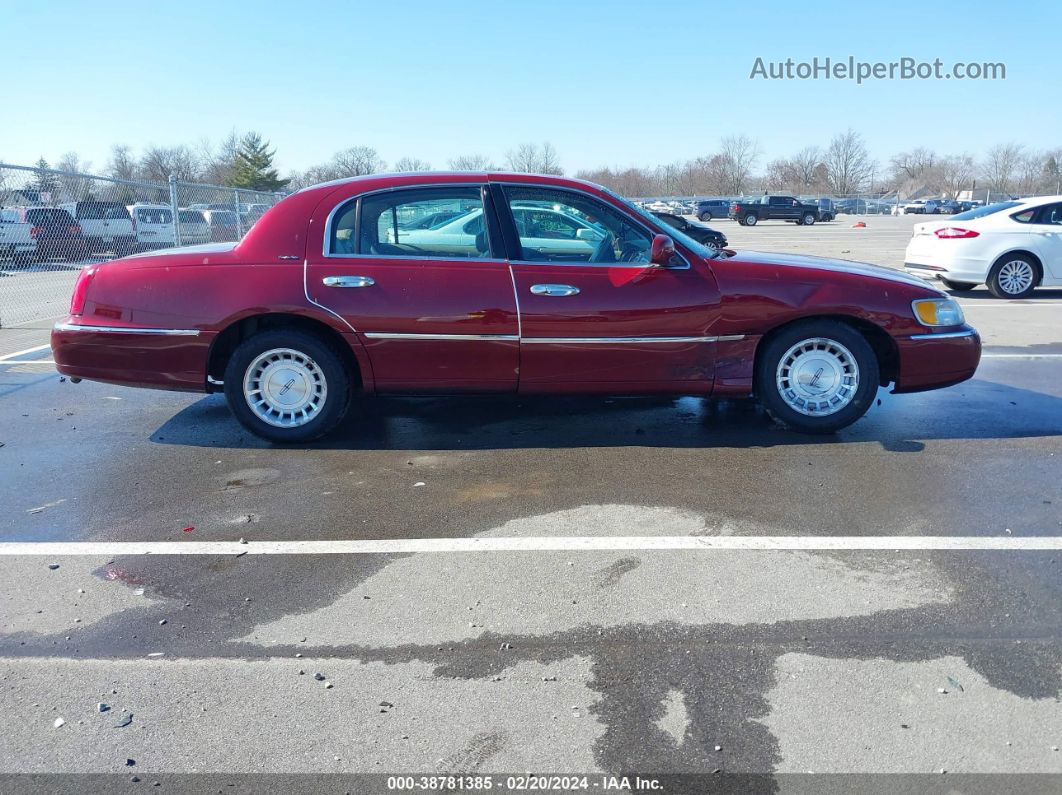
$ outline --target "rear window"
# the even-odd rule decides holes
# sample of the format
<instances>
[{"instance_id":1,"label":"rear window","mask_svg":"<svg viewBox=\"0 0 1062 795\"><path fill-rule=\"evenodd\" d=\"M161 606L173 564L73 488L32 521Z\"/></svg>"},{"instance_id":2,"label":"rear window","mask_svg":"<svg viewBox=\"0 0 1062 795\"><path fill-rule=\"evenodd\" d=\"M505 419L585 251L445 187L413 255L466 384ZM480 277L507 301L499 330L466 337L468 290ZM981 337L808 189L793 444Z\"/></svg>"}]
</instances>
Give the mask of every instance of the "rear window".
<instances>
[{"instance_id":1,"label":"rear window","mask_svg":"<svg viewBox=\"0 0 1062 795\"><path fill-rule=\"evenodd\" d=\"M172 224L172 210L161 208L138 208L135 210L137 223L148 224Z\"/></svg>"},{"instance_id":2,"label":"rear window","mask_svg":"<svg viewBox=\"0 0 1062 795\"><path fill-rule=\"evenodd\" d=\"M63 224L69 225L73 223L72 217L64 210L53 208L34 208L26 210L26 218L28 222L38 226L48 224L58 225Z\"/></svg>"},{"instance_id":3,"label":"rear window","mask_svg":"<svg viewBox=\"0 0 1062 795\"><path fill-rule=\"evenodd\" d=\"M0 210L0 222L11 223L15 223L19 222L19 215L17 211L13 210Z\"/></svg>"},{"instance_id":4,"label":"rear window","mask_svg":"<svg viewBox=\"0 0 1062 795\"><path fill-rule=\"evenodd\" d=\"M230 225L234 226L236 223L236 218L235 213L224 211L213 211L211 217L211 223L215 225Z\"/></svg>"},{"instance_id":5,"label":"rear window","mask_svg":"<svg viewBox=\"0 0 1062 795\"><path fill-rule=\"evenodd\" d=\"M1006 202L1002 202L972 209L952 216L952 220L970 220L983 217L1016 207L1020 206L1022 202L1011 201Z\"/></svg>"},{"instance_id":6,"label":"rear window","mask_svg":"<svg viewBox=\"0 0 1062 795\"><path fill-rule=\"evenodd\" d=\"M200 212L192 210L181 210L179 213L179 221L183 224L203 224L207 222L204 217Z\"/></svg>"},{"instance_id":7,"label":"rear window","mask_svg":"<svg viewBox=\"0 0 1062 795\"><path fill-rule=\"evenodd\" d=\"M82 220L131 220L125 206L116 202L78 202L77 207L77 219Z\"/></svg>"}]
</instances>

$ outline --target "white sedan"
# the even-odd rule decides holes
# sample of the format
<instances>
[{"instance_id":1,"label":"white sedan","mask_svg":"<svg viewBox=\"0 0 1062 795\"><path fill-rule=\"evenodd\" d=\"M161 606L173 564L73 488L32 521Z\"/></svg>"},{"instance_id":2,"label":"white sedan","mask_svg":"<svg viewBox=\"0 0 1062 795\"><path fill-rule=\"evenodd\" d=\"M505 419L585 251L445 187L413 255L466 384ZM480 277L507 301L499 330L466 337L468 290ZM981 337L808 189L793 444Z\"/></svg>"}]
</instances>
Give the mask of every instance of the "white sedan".
<instances>
[{"instance_id":1,"label":"white sedan","mask_svg":"<svg viewBox=\"0 0 1062 795\"><path fill-rule=\"evenodd\" d=\"M905 254L905 268L927 278L938 278L951 290L968 290L985 283L994 296L1002 298L1024 298L1038 286L1062 286L1062 196L1047 196L999 203L973 209L941 220L916 224Z\"/></svg>"}]
</instances>

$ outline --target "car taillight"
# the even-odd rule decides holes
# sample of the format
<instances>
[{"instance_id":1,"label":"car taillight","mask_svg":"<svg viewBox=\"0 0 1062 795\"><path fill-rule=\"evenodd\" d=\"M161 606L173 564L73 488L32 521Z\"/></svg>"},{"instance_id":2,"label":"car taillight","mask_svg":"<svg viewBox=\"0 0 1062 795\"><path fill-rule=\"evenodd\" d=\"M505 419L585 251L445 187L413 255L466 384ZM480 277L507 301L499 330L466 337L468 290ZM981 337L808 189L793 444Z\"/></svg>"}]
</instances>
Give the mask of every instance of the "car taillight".
<instances>
[{"instance_id":1,"label":"car taillight","mask_svg":"<svg viewBox=\"0 0 1062 795\"><path fill-rule=\"evenodd\" d=\"M955 227L946 227L933 232L937 237L943 239L950 239L973 238L979 236L979 233L973 230Z\"/></svg>"},{"instance_id":2,"label":"car taillight","mask_svg":"<svg viewBox=\"0 0 1062 795\"><path fill-rule=\"evenodd\" d=\"M39 226L33 226L30 231L31 237L35 239L37 238L41 230Z\"/></svg>"},{"instance_id":3,"label":"car taillight","mask_svg":"<svg viewBox=\"0 0 1062 795\"><path fill-rule=\"evenodd\" d=\"M70 235L76 236L80 236L82 233L82 227L78 224L74 224L68 230Z\"/></svg>"},{"instance_id":4,"label":"car taillight","mask_svg":"<svg viewBox=\"0 0 1062 795\"><path fill-rule=\"evenodd\" d=\"M734 204L733 208L735 212L740 212L741 208L741 204Z\"/></svg>"},{"instance_id":5,"label":"car taillight","mask_svg":"<svg viewBox=\"0 0 1062 795\"><path fill-rule=\"evenodd\" d=\"M89 285L96 272L96 267L86 267L81 270L76 281L71 299L70 310L70 315L82 315Z\"/></svg>"}]
</instances>

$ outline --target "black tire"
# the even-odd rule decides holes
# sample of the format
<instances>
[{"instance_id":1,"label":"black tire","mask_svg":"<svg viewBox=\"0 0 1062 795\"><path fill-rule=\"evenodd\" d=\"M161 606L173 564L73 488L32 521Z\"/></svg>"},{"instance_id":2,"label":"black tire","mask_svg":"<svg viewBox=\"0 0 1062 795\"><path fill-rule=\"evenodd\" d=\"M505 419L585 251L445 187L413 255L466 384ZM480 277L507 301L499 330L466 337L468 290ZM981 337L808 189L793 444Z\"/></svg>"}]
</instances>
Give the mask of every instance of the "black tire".
<instances>
[{"instance_id":1,"label":"black tire","mask_svg":"<svg viewBox=\"0 0 1062 795\"><path fill-rule=\"evenodd\" d=\"M705 211L698 214L698 219L702 222L706 222L712 220L713 216L712 216L711 212Z\"/></svg>"},{"instance_id":2,"label":"black tire","mask_svg":"<svg viewBox=\"0 0 1062 795\"><path fill-rule=\"evenodd\" d=\"M973 290L977 285L976 283L962 282L941 278L940 280L947 289L954 291L966 291Z\"/></svg>"},{"instance_id":3,"label":"black tire","mask_svg":"<svg viewBox=\"0 0 1062 795\"><path fill-rule=\"evenodd\" d=\"M790 429L807 433L831 433L852 424L866 413L873 401L879 385L879 367L876 355L864 336L853 328L839 321L813 319L792 324L771 337L757 357L755 378L757 397L773 419ZM855 391L847 405L833 413L815 416L801 413L783 398L777 378L779 366L784 356L801 341L823 338L844 347L856 362L859 379Z\"/></svg>"},{"instance_id":4,"label":"black tire","mask_svg":"<svg viewBox=\"0 0 1062 795\"><path fill-rule=\"evenodd\" d=\"M1019 299L1027 297L1033 293L1042 276L1039 266L1031 257L1021 254L1011 254L1000 257L993 266L989 274L986 284L993 296L1003 299ZM1032 272L1026 288L1013 292L1007 290L1006 272L1016 267L1021 267L1016 263L1023 263Z\"/></svg>"},{"instance_id":5,"label":"black tire","mask_svg":"<svg viewBox=\"0 0 1062 795\"><path fill-rule=\"evenodd\" d=\"M814 213L805 213L802 217L801 221L802 225L813 225L816 221Z\"/></svg>"},{"instance_id":6,"label":"black tire","mask_svg":"<svg viewBox=\"0 0 1062 795\"><path fill-rule=\"evenodd\" d=\"M750 213L751 214L746 214L743 218L743 224L747 226L755 226L758 221L758 217L754 214Z\"/></svg>"},{"instance_id":7,"label":"black tire","mask_svg":"<svg viewBox=\"0 0 1062 795\"><path fill-rule=\"evenodd\" d=\"M301 443L320 438L334 430L346 416L351 402L351 375L341 354L332 343L314 334L294 329L275 329L259 333L242 342L231 355L224 374L225 394L230 407L239 422L248 430L261 438L280 443ZM323 405L315 416L303 425L292 427L279 427L266 422L248 405L243 386L248 369L260 355L274 349L291 349L309 358L320 371L327 389Z\"/></svg>"}]
</instances>

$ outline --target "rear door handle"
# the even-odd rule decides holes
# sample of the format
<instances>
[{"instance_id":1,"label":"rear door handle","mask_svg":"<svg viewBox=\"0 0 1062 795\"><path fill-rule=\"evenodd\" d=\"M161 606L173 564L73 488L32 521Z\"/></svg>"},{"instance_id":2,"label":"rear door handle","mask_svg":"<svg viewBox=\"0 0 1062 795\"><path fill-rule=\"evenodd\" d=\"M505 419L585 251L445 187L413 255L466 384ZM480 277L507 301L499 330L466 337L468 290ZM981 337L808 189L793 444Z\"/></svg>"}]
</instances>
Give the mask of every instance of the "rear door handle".
<instances>
[{"instance_id":1,"label":"rear door handle","mask_svg":"<svg viewBox=\"0 0 1062 795\"><path fill-rule=\"evenodd\" d=\"M323 278L323 285L331 287L357 288L374 286L375 282L373 278L362 276L331 276Z\"/></svg>"},{"instance_id":2,"label":"rear door handle","mask_svg":"<svg viewBox=\"0 0 1062 795\"><path fill-rule=\"evenodd\" d=\"M576 286L557 284L537 284L531 286L530 291L533 295L538 295L556 297L564 297L578 294L580 291Z\"/></svg>"}]
</instances>

